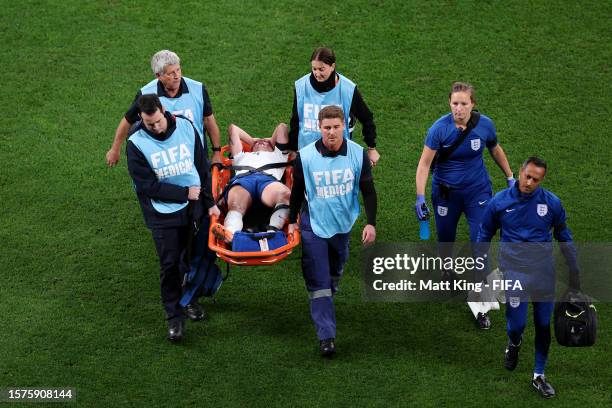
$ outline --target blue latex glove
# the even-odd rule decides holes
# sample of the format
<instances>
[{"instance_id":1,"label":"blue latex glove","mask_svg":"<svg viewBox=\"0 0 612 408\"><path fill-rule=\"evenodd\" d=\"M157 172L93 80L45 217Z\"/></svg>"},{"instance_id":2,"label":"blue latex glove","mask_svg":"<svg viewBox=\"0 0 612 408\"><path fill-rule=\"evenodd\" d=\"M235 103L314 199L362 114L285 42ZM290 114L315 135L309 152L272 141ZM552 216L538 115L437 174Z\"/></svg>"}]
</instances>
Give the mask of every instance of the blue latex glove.
<instances>
[{"instance_id":1,"label":"blue latex glove","mask_svg":"<svg viewBox=\"0 0 612 408\"><path fill-rule=\"evenodd\" d=\"M429 218L430 212L430 211L425 201L425 199L424 195L417 194L416 202L415 205L415 209L417 217L420 220L425 220Z\"/></svg>"},{"instance_id":2,"label":"blue latex glove","mask_svg":"<svg viewBox=\"0 0 612 408\"><path fill-rule=\"evenodd\" d=\"M516 179L514 177L510 177L512 178L507 179L507 184L508 188L512 188L515 184L516 183Z\"/></svg>"}]
</instances>

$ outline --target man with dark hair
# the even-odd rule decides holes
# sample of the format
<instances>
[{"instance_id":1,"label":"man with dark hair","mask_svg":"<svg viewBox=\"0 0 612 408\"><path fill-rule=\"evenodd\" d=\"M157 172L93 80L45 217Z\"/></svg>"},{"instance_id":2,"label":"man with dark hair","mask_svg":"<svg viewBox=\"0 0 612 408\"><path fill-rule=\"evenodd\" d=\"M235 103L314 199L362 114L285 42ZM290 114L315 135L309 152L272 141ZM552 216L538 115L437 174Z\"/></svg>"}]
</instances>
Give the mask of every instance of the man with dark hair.
<instances>
[{"instance_id":1,"label":"man with dark hair","mask_svg":"<svg viewBox=\"0 0 612 408\"><path fill-rule=\"evenodd\" d=\"M518 182L514 186L496 194L485 210L478 236L478 242L486 243L477 250L484 252L488 249L488 244L499 228L501 232L500 242L499 267L507 281L518 283L513 285L511 290L506 290L506 311L508 343L505 354L505 368L511 371L516 368L524 330L527 322L528 302L532 300L535 326L535 363L532 384L542 397L549 398L555 396L555 391L544 375L551 340L550 323L554 305L555 275L552 242L553 235L558 242L570 271L570 287L576 290L580 289L579 271L571 232L566 224L566 214L559 198L552 193L540 187L547 170L546 162L537 157L530 157L522 165Z\"/></svg>"},{"instance_id":2,"label":"man with dark hair","mask_svg":"<svg viewBox=\"0 0 612 408\"><path fill-rule=\"evenodd\" d=\"M167 110L176 115L181 115L190 120L194 125L200 135L205 154L207 154L207 145L205 133L208 132L212 145L213 156L211 162L220 162L220 133L213 112L209 96L204 84L186 77L182 76L180 61L179 57L174 52L167 50L162 50L153 55L151 62L151 67L156 78L139 90L131 106L120 122L116 130L113 143L106 155L106 161L109 166L114 166L119 162L121 146L126 139L130 129L139 119L138 103L140 96L147 94L157 95Z\"/></svg>"},{"instance_id":3,"label":"man with dark hair","mask_svg":"<svg viewBox=\"0 0 612 408\"><path fill-rule=\"evenodd\" d=\"M198 132L188 119L165 112L157 95L147 94L139 97L138 104L142 121L129 138L127 145L128 169L133 181L147 227L151 229L160 263L160 278L161 296L168 323L168 339L172 341L180 340L184 334L185 314L193 320L200 320L204 317L201 307L195 300L187 306L186 313L180 306L183 276L189 271L188 248L192 231L190 225L194 223L199 224L206 215L219 214L211 193L208 162Z\"/></svg>"},{"instance_id":4,"label":"man with dark hair","mask_svg":"<svg viewBox=\"0 0 612 408\"><path fill-rule=\"evenodd\" d=\"M362 244L374 243L376 236L376 221L377 199L367 152L359 145L343 137L345 122L343 110L337 106L327 106L320 111L318 117L322 138L302 148L296 157L293 184L290 201L289 228L290 235L297 227L297 216L300 211L300 228L302 236L302 270L309 296L311 316L317 331L320 351L323 356L332 356L335 352L336 323L333 296L337 291L349 253L349 242L350 232L360 212L358 189L362 192L367 218L367 223L362 232ZM302 208L306 192L307 205Z\"/></svg>"}]
</instances>

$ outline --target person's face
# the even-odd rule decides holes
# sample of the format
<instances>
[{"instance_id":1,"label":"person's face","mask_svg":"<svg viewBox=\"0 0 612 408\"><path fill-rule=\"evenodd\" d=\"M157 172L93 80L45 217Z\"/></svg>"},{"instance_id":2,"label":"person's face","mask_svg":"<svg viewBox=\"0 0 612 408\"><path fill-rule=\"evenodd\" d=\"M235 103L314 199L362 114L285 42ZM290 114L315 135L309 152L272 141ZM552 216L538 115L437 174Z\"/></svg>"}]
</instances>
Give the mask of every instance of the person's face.
<instances>
[{"instance_id":1,"label":"person's face","mask_svg":"<svg viewBox=\"0 0 612 408\"><path fill-rule=\"evenodd\" d=\"M470 117L471 112L475 104L471 100L471 95L467 92L459 91L451 94L450 101L450 105L451 111L453 115L454 121L459 124L466 124Z\"/></svg>"},{"instance_id":2,"label":"person's face","mask_svg":"<svg viewBox=\"0 0 612 408\"><path fill-rule=\"evenodd\" d=\"M267 151L270 152L274 151L274 147L270 141L266 139L258 139L253 142L252 148L251 148L253 152L263 151Z\"/></svg>"},{"instance_id":3,"label":"person's face","mask_svg":"<svg viewBox=\"0 0 612 408\"><path fill-rule=\"evenodd\" d=\"M172 65L167 65L164 69L163 73L157 75L158 78L162 83L165 89L169 91L176 91L179 89L182 75L181 68L179 64Z\"/></svg>"},{"instance_id":4,"label":"person's face","mask_svg":"<svg viewBox=\"0 0 612 408\"><path fill-rule=\"evenodd\" d=\"M158 109L155 113L149 115L143 112L141 114L142 121L145 126L147 130L154 134L160 134L166 131L167 127L167 120L162 112Z\"/></svg>"},{"instance_id":5,"label":"person's face","mask_svg":"<svg viewBox=\"0 0 612 408\"><path fill-rule=\"evenodd\" d=\"M529 163L527 166L521 169L519 179L519 191L525 194L530 194L538 188L541 182L545 176L545 169L540 167L535 166L533 163Z\"/></svg>"},{"instance_id":6,"label":"person's face","mask_svg":"<svg viewBox=\"0 0 612 408\"><path fill-rule=\"evenodd\" d=\"M338 118L331 118L327 119L323 119L320 124L320 128L322 135L323 144L331 151L338 151L342 145L344 130L344 121Z\"/></svg>"},{"instance_id":7,"label":"person's face","mask_svg":"<svg viewBox=\"0 0 612 408\"><path fill-rule=\"evenodd\" d=\"M317 82L323 82L327 80L335 69L336 65L335 63L329 65L321 61L313 60L311 64L313 74Z\"/></svg>"}]
</instances>

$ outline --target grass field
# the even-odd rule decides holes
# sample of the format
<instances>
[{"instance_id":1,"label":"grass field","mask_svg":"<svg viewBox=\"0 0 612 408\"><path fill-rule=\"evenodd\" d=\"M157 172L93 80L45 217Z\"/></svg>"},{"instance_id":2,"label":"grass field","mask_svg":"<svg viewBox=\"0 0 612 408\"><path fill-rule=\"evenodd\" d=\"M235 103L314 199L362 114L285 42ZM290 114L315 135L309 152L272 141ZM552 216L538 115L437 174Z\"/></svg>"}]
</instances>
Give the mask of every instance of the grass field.
<instances>
[{"instance_id":1,"label":"grass field","mask_svg":"<svg viewBox=\"0 0 612 408\"><path fill-rule=\"evenodd\" d=\"M351 1L320 4L295 1L259 2L237 1L150 3L130 1L2 1L0 55L5 66L0 133L0 243L0 315L3 321L0 337L0 387L74 387L80 406L480 406L545 405L530 388L534 328L529 324L519 366L512 374L502 369L505 321L501 312L493 313L493 330L477 333L465 304L370 303L362 299L359 239L364 217L358 219L341 294L336 297L339 355L332 361L322 361L318 354L297 253L272 268L234 268L214 303L204 303L211 319L201 324L190 324L183 344L168 344L159 297L158 262L127 173L124 154L118 168L108 169L104 159L118 123L138 89L152 78L148 60L154 52L168 47L181 57L184 75L206 83L221 129L233 122L253 134L268 135L278 122L290 120L293 81L308 72L310 55L315 46L326 45L336 50L339 71L356 82L375 116L381 162L374 171L379 198L378 242L417 241L418 228L413 216L414 174L427 128L449 108L446 102L449 85L454 80L470 81L477 86L478 109L495 120L499 138L514 170L529 154L538 154L550 162L545 186L562 198L577 242L611 242L611 161L612 2L475 2ZM610 304L599 304L599 342L590 349L565 349L553 343L547 373L560 395L549 406L612 406ZM501 172L486 158L496 191L505 185ZM467 226L461 223L460 240L467 240Z\"/></svg>"}]
</instances>

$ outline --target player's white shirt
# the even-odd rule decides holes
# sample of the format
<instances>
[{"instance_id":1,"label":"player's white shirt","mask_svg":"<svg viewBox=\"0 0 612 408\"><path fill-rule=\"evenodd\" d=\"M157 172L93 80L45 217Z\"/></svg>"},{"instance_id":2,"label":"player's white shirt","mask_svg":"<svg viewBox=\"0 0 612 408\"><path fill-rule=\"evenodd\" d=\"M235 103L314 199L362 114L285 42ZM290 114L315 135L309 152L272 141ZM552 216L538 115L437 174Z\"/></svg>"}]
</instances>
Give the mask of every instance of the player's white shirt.
<instances>
[{"instance_id":1,"label":"player's white shirt","mask_svg":"<svg viewBox=\"0 0 612 408\"><path fill-rule=\"evenodd\" d=\"M275 147L273 152L264 151L254 152L241 152L234 156L233 165L240 166L249 166L254 168L258 168L271 163L283 163L287 162L287 155L282 153L279 149ZM275 169L269 169L264 171L264 173L268 174L280 181L286 168L277 168ZM235 173L238 175L247 172L247 170L240 170Z\"/></svg>"}]
</instances>

